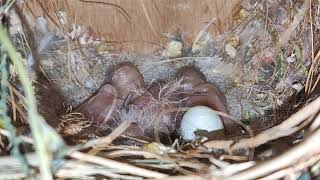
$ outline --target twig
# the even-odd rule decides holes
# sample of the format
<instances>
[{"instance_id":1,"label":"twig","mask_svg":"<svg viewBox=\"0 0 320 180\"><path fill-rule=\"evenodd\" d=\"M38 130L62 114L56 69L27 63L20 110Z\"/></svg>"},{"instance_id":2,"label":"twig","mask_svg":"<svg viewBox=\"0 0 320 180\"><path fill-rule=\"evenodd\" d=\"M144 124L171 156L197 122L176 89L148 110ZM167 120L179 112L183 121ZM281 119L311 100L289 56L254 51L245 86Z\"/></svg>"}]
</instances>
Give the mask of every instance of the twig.
<instances>
[{"instance_id":1,"label":"twig","mask_svg":"<svg viewBox=\"0 0 320 180\"><path fill-rule=\"evenodd\" d=\"M191 60L195 60L204 59L204 60L209 58L213 58L212 57L206 56L200 57L202 56L198 56L196 57L184 57L172 58L164 59L154 64L155 66L164 64L174 62L184 61Z\"/></svg>"},{"instance_id":2,"label":"twig","mask_svg":"<svg viewBox=\"0 0 320 180\"><path fill-rule=\"evenodd\" d=\"M312 8L312 1L309 1L309 10L310 26L311 42L311 58L313 63L315 63L315 56L314 49L315 51L314 46L314 36L313 23Z\"/></svg>"},{"instance_id":3,"label":"twig","mask_svg":"<svg viewBox=\"0 0 320 180\"><path fill-rule=\"evenodd\" d=\"M133 140L138 142L142 142L140 143L146 144L150 142L143 140L133 137L132 137L125 135L120 135L121 137Z\"/></svg>"},{"instance_id":4,"label":"twig","mask_svg":"<svg viewBox=\"0 0 320 180\"><path fill-rule=\"evenodd\" d=\"M316 156L311 158L296 165L293 165L293 167L289 167L279 171L277 171L267 176L260 179L258 180L267 180L276 179L280 179L286 176L294 173L297 172L301 171L311 166L316 163L320 160L320 155L318 155Z\"/></svg>"},{"instance_id":5,"label":"twig","mask_svg":"<svg viewBox=\"0 0 320 180\"><path fill-rule=\"evenodd\" d=\"M130 15L126 12L126 10L119 5L107 2L101 1L97 1L81 0L77 0L79 1L86 4L101 5L102 7L106 6L105 7L109 6L113 8L123 16L128 23L131 23L131 19Z\"/></svg>"},{"instance_id":6,"label":"twig","mask_svg":"<svg viewBox=\"0 0 320 180\"><path fill-rule=\"evenodd\" d=\"M280 124L264 131L261 133L253 137L241 139L240 141L235 143L233 140L217 141L209 141L203 144L203 145L209 148L213 148L224 149L232 152L232 151L240 149L251 148L256 147L269 141L271 141L277 139L281 137L287 136L297 131L301 128L300 123L301 123L306 119L311 117L318 113L320 109L320 97L319 97L286 120Z\"/></svg>"},{"instance_id":7,"label":"twig","mask_svg":"<svg viewBox=\"0 0 320 180\"><path fill-rule=\"evenodd\" d=\"M122 172L117 171L116 169L112 169L100 166L95 164L89 163L85 163L81 161L75 160L69 160L63 164L63 167L56 172L55 176L58 177L65 179L90 179L99 174L100 175L104 176L109 177L112 179L124 179L137 180L141 180L141 177L118 174Z\"/></svg>"},{"instance_id":8,"label":"twig","mask_svg":"<svg viewBox=\"0 0 320 180\"><path fill-rule=\"evenodd\" d=\"M117 150L119 151L112 152L107 154L108 157L113 157L111 158L126 156L134 155L135 156L142 156L146 158L153 158L161 160L165 160L162 157L156 154L150 152L138 150Z\"/></svg>"},{"instance_id":9,"label":"twig","mask_svg":"<svg viewBox=\"0 0 320 180\"><path fill-rule=\"evenodd\" d=\"M311 43L311 61L312 63L308 73L307 80L305 88L305 93L306 91L309 95L311 93L313 80L314 71L315 71L316 62L314 50L314 35L313 26L312 9L312 1L309 1L309 11L310 25Z\"/></svg>"},{"instance_id":10,"label":"twig","mask_svg":"<svg viewBox=\"0 0 320 180\"><path fill-rule=\"evenodd\" d=\"M14 95L15 94L19 99L20 100L21 100L24 105L26 102L26 100L24 96L10 83L8 84L9 88L13 89L12 90Z\"/></svg>"},{"instance_id":11,"label":"twig","mask_svg":"<svg viewBox=\"0 0 320 180\"><path fill-rule=\"evenodd\" d=\"M11 86L8 86L9 91L10 95L10 99L12 107L12 116L13 122L15 122L17 117L17 112L15 100L12 88Z\"/></svg>"},{"instance_id":12,"label":"twig","mask_svg":"<svg viewBox=\"0 0 320 180\"><path fill-rule=\"evenodd\" d=\"M223 162L220 162L216 160L212 160L212 158L209 160L215 165L219 168L215 169L212 169L210 173L212 177L227 177L241 171L246 170L250 168L255 166L256 164L256 162L252 161L247 162L230 164L222 161ZM223 165L220 165L221 164Z\"/></svg>"},{"instance_id":13,"label":"twig","mask_svg":"<svg viewBox=\"0 0 320 180\"><path fill-rule=\"evenodd\" d=\"M313 122L310 126L309 128L309 132L312 132L318 129L320 125L320 116L317 116Z\"/></svg>"},{"instance_id":14,"label":"twig","mask_svg":"<svg viewBox=\"0 0 320 180\"><path fill-rule=\"evenodd\" d=\"M116 89L112 86L111 85L113 96L114 97L112 101L111 107L110 107L108 112L101 124L100 126L102 127L106 126L107 121L111 119L110 118L116 107L116 105L118 101L118 94Z\"/></svg>"},{"instance_id":15,"label":"twig","mask_svg":"<svg viewBox=\"0 0 320 180\"><path fill-rule=\"evenodd\" d=\"M114 140L118 137L128 128L129 128L130 124L131 124L130 121L124 121L120 126L115 129L112 133L105 137L100 138L96 140L90 141L84 146L95 146L94 148L89 151L89 154L93 155L98 153L100 150L108 145Z\"/></svg>"},{"instance_id":16,"label":"twig","mask_svg":"<svg viewBox=\"0 0 320 180\"><path fill-rule=\"evenodd\" d=\"M34 143L33 139L26 136L22 136L20 137L21 139L22 140L27 143L32 144ZM0 134L1 134L8 137L10 136L9 132L5 130L0 128Z\"/></svg>"},{"instance_id":17,"label":"twig","mask_svg":"<svg viewBox=\"0 0 320 180\"><path fill-rule=\"evenodd\" d=\"M26 179L27 177L27 176L22 170L23 168L20 162L15 158L11 156L1 156L0 159L0 179ZM30 165L33 166L38 166L38 162L39 162L37 157L36 154L32 153L33 154L25 154L25 157Z\"/></svg>"},{"instance_id":18,"label":"twig","mask_svg":"<svg viewBox=\"0 0 320 180\"><path fill-rule=\"evenodd\" d=\"M6 4L2 7L1 8L0 16L2 16L4 14L8 14L9 11L12 6L15 2L15 0L10 0L6 1Z\"/></svg>"},{"instance_id":19,"label":"twig","mask_svg":"<svg viewBox=\"0 0 320 180\"><path fill-rule=\"evenodd\" d=\"M320 143L317 143L320 137L320 130L318 130L308 137L301 143L295 147L289 150L285 153L279 156L268 161L263 162L263 163L253 167L229 177L225 178L225 180L230 180L235 179L240 180L255 179L259 177L261 177L294 164L300 160L304 160L308 159L316 154L320 153Z\"/></svg>"},{"instance_id":20,"label":"twig","mask_svg":"<svg viewBox=\"0 0 320 180\"><path fill-rule=\"evenodd\" d=\"M168 176L165 174L160 173L141 168L137 167L124 163L123 163L108 159L105 159L101 157L97 157L92 155L89 155L76 151L75 152L71 152L69 156L76 159L86 162L97 164L111 168L119 170L136 175L151 178L163 178ZM33 144L34 142L33 140L27 137L23 136L21 136L23 141ZM7 131L3 130L0 129L0 133L6 136L8 136L9 135Z\"/></svg>"},{"instance_id":21,"label":"twig","mask_svg":"<svg viewBox=\"0 0 320 180\"><path fill-rule=\"evenodd\" d=\"M316 64L316 66L319 66L320 53L320 49L317 53L316 57L315 57L311 66L314 64ZM310 92L313 92L317 86L320 80L320 76L319 74Z\"/></svg>"},{"instance_id":22,"label":"twig","mask_svg":"<svg viewBox=\"0 0 320 180\"><path fill-rule=\"evenodd\" d=\"M241 161L248 161L248 157L246 156L241 156L227 155L223 155L218 159L222 160L226 160Z\"/></svg>"},{"instance_id":23,"label":"twig","mask_svg":"<svg viewBox=\"0 0 320 180\"><path fill-rule=\"evenodd\" d=\"M187 176L172 176L164 178L159 179L162 180L199 180L208 179L208 176L207 178L205 177L198 176L194 175L191 175Z\"/></svg>"},{"instance_id":24,"label":"twig","mask_svg":"<svg viewBox=\"0 0 320 180\"><path fill-rule=\"evenodd\" d=\"M151 178L163 178L168 177L166 176L168 175L157 172L137 167L124 163L118 162L113 160L107 159L100 157L90 155L79 152L74 152L69 155L69 156L76 159L97 164L108 167L112 168L116 168L119 170L132 174L144 177Z\"/></svg>"}]
</instances>

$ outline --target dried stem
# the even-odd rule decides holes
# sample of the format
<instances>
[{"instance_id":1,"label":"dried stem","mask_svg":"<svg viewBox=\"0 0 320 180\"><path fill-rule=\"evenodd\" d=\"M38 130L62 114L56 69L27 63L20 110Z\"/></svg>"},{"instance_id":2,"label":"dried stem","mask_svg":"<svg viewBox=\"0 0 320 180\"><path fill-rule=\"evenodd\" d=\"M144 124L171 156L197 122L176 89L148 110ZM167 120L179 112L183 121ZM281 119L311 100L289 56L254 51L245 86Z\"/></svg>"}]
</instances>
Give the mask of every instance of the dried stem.
<instances>
[{"instance_id":1,"label":"dried stem","mask_svg":"<svg viewBox=\"0 0 320 180\"><path fill-rule=\"evenodd\" d=\"M70 157L87 162L89 162L101 165L112 168L116 168L119 170L132 174L144 177L151 178L164 178L168 176L165 174L160 173L152 171L137 167L124 163L118 162L113 160L107 159L100 157L89 155L79 152L74 152L70 154Z\"/></svg>"},{"instance_id":2,"label":"dried stem","mask_svg":"<svg viewBox=\"0 0 320 180\"><path fill-rule=\"evenodd\" d=\"M227 178L224 179L228 180L235 179L239 180L254 179L267 175L271 173L289 166L294 164L299 161L303 161L308 159L312 157L316 154L320 153L320 143L317 143L320 137L320 130L317 130L312 134L308 137L301 143L294 148L291 149L285 153L279 156L268 161L266 161L260 164L242 172L236 174Z\"/></svg>"},{"instance_id":3,"label":"dried stem","mask_svg":"<svg viewBox=\"0 0 320 180\"><path fill-rule=\"evenodd\" d=\"M13 64L14 64L19 75L19 78L23 87L26 97L28 108L28 113L29 121L33 137L34 137L36 142L35 144L35 148L41 160L41 164L40 169L43 179L52 179L52 174L50 168L50 159L47 153L45 141L44 136L41 129L44 122L41 122L37 111L36 104L36 100L35 96L33 92L32 85L25 67L24 67L22 59L19 56L10 40L6 30L1 24L0 27L0 41L4 49L8 54Z\"/></svg>"},{"instance_id":4,"label":"dried stem","mask_svg":"<svg viewBox=\"0 0 320 180\"><path fill-rule=\"evenodd\" d=\"M112 132L112 133L105 137L99 138L99 139L88 142L85 146L95 146L91 151L90 149L89 154L93 155L98 153L101 149L106 147L108 145L114 140L118 137L130 126L131 122L129 121L124 121L122 124L113 131Z\"/></svg>"},{"instance_id":5,"label":"dried stem","mask_svg":"<svg viewBox=\"0 0 320 180\"><path fill-rule=\"evenodd\" d=\"M312 118L315 114L319 112L320 108L320 97L319 97L286 120L280 124L264 131L261 133L253 137L241 139L240 141L235 143L233 140L217 141L209 141L203 144L207 147L212 148L224 149L231 152L235 150L249 148L253 148L270 141L277 139L281 137L287 136L297 131L302 128L300 125L303 121L309 118Z\"/></svg>"}]
</instances>

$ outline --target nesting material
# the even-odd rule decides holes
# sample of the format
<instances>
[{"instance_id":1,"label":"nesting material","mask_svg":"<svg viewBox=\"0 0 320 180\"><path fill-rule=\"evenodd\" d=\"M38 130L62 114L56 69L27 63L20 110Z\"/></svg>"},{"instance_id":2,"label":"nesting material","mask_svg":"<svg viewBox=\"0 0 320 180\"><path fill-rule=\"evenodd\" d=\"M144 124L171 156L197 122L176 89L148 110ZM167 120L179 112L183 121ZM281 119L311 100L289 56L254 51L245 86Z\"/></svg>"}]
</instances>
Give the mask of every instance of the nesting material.
<instances>
[{"instance_id":1,"label":"nesting material","mask_svg":"<svg viewBox=\"0 0 320 180\"><path fill-rule=\"evenodd\" d=\"M319 29L319 2L311 1L243 1L234 12L232 31L213 37L211 29L223 23L218 15L216 21L206 18L201 21L202 25L192 42L186 40L187 29L169 28L175 31L178 42L169 42L165 50L174 50L161 57L147 50L143 54L127 53L122 49L121 54L113 54L112 48L121 44L141 43L149 46L153 44L161 46L166 43L137 38L122 39L110 40L97 44L91 40L91 33L87 31L66 40L61 38L72 35L73 28L67 22L63 23L64 36L54 35L48 50L39 55L41 67L47 76L39 79L49 79L54 87L61 93L63 102L76 108L73 112L63 115L57 130L63 135L68 134L65 139L81 145L60 150L67 153L68 157L63 159L54 151L48 155L61 163L53 176L59 178L71 178L92 179L99 178L122 179L163 178L174 175L189 175L180 179L200 179L204 177L211 179L282 179L315 178L319 177L319 173L320 147L315 141L320 138L319 123L319 98L305 107L305 103L319 96L318 79L319 37L317 33ZM24 116L24 99L14 93L7 102L12 104L13 124L18 126L17 115ZM147 28L138 23L131 24L147 29L156 30L154 35L163 33L150 14L159 15L146 7L144 12L151 28ZM57 119L47 112L57 112L54 107L63 107L54 103L43 103L39 101L39 112L47 114L45 119ZM27 171L16 171L17 163L9 159L2 159L4 169L14 169L16 174L23 174ZM85 2L87 6L96 5L111 9L107 3ZM125 62L132 62L134 66L123 66L112 71L115 64L121 64ZM37 92L35 95L57 101L57 97ZM21 39L18 44L24 52L28 52L25 40ZM209 125L200 123L203 113L209 120ZM179 69L183 67L194 67L204 74L205 78L196 73L193 68ZM193 123L191 128L184 128L188 118ZM243 129L233 129L235 121L242 125ZM287 117L303 106L302 110L284 121ZM214 120L222 129L218 130L212 127ZM34 81L51 91L51 86ZM207 110L194 113L198 106ZM313 91L318 91L315 95L303 96ZM189 131L190 138L185 137L184 130ZM18 135L25 133L17 126ZM3 149L11 146L4 141ZM162 135L169 137L169 141L164 140ZM46 105L50 111L41 110ZM10 177L4 172L0 177ZM23 58L27 58L28 54L21 53ZM31 48L37 45L29 41ZM211 109L220 112L213 115ZM23 148L24 155L30 150ZM38 172L36 165L31 164L33 168ZM42 40L36 50L42 47ZM180 134L185 141L179 140ZM139 7L146 3L141 1ZM2 135L10 136L2 131ZM22 34L17 34L18 40ZM188 22L193 19L185 18Z\"/></svg>"},{"instance_id":2,"label":"nesting material","mask_svg":"<svg viewBox=\"0 0 320 180\"><path fill-rule=\"evenodd\" d=\"M182 55L183 47L183 43L179 41L173 40L169 42L164 50L163 49L162 56L168 58L173 58L178 57Z\"/></svg>"}]
</instances>

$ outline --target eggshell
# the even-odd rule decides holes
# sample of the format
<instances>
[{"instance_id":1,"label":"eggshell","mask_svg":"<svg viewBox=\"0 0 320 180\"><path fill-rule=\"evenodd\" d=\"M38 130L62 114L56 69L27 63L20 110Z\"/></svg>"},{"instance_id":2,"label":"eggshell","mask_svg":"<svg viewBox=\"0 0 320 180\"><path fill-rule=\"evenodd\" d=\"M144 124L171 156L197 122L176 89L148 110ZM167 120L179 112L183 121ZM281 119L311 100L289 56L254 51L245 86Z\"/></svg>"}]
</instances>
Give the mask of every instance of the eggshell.
<instances>
[{"instance_id":1,"label":"eggshell","mask_svg":"<svg viewBox=\"0 0 320 180\"><path fill-rule=\"evenodd\" d=\"M199 85L194 88L194 94L189 97L186 101L186 106L189 107L198 106L203 105L201 106L206 106L216 111L222 112L223 113L228 114L227 109L227 103L225 98L221 92L220 93L219 89L212 84L208 83L204 83L204 84ZM236 122L224 116L220 116L220 117L223 122L225 128L225 132L228 134L235 134L233 133L239 131L239 127L236 123Z\"/></svg>"},{"instance_id":2,"label":"eggshell","mask_svg":"<svg viewBox=\"0 0 320 180\"><path fill-rule=\"evenodd\" d=\"M197 106L190 108L184 115L181 122L180 131L182 138L182 139L187 141L189 140L194 141L196 138L194 132L198 130L205 130L209 132L216 130L219 130L224 128L223 124L220 118L212 109L205 106Z\"/></svg>"}]
</instances>

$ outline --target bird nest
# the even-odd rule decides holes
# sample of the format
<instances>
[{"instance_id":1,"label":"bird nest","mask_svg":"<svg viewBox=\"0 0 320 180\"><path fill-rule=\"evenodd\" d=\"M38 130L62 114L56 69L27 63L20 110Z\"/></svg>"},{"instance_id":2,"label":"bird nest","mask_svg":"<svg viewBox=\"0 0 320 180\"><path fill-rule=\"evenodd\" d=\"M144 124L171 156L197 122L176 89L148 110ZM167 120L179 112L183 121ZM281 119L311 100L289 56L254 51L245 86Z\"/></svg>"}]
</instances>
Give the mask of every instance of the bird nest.
<instances>
[{"instance_id":1,"label":"bird nest","mask_svg":"<svg viewBox=\"0 0 320 180\"><path fill-rule=\"evenodd\" d=\"M0 132L2 136L0 164L0 178L9 179L16 179L41 176L48 179L54 177L58 179L70 178L89 179L103 178L132 179L152 178L169 179L280 179L319 178L320 146L317 142L320 137L319 62L319 2L307 1L278 2L272 1L251 3L245 1L239 6L239 10L233 17L235 21L232 30L224 33L218 38L213 38L208 29L215 21L214 19L196 34L192 43L188 47L180 33L170 37L167 44L155 54L127 53L110 53L103 50L107 42L93 38L88 31L66 24L67 20L62 18L58 29L47 29L47 17L40 17L30 20L27 12L22 11L23 3L7 3L3 5L2 17L4 24L0 25L1 57L1 128ZM220 118L225 130L209 132L201 131L194 134L195 138L191 140L184 139L180 128L185 112L198 105L210 107Z\"/></svg>"}]
</instances>

